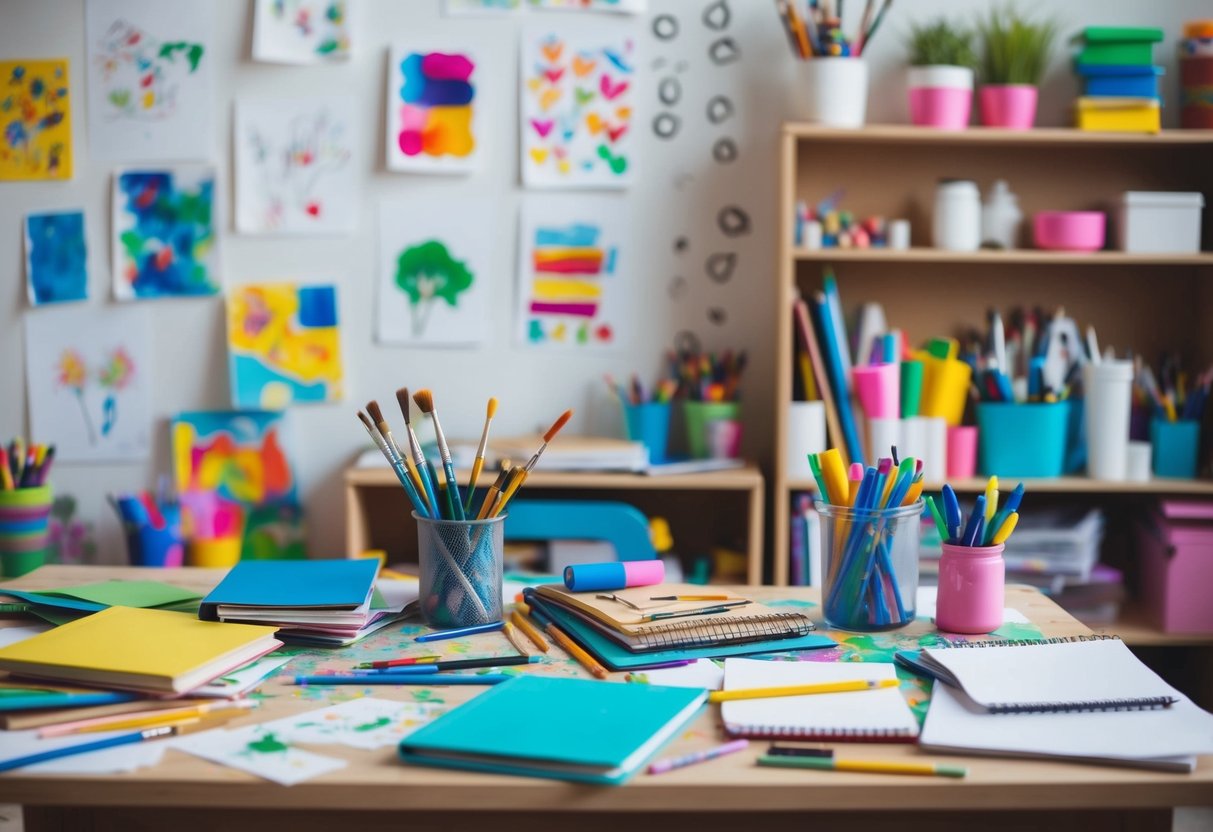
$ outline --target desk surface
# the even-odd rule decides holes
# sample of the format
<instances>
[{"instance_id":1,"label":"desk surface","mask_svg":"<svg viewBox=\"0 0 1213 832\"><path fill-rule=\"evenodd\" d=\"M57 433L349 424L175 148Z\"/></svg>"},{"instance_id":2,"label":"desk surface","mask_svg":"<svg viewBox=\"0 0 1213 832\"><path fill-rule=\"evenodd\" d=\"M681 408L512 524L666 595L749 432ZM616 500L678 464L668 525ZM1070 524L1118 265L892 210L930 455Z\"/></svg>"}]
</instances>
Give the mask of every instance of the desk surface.
<instances>
[{"instance_id":1,"label":"desk surface","mask_svg":"<svg viewBox=\"0 0 1213 832\"><path fill-rule=\"evenodd\" d=\"M160 765L124 775L96 776L0 775L0 802L34 805L316 809L590 811L804 811L908 809L1141 809L1187 805L1213 805L1213 757L1202 757L1195 774L1183 775L1038 761L927 756L913 745L867 744L848 747L848 757L946 759L968 765L970 775L964 780L789 770L759 769L752 761L766 743L754 742L749 751L657 776L641 774L623 788L583 786L539 779L482 775L408 766L397 761L393 747L368 753L333 745L315 747L323 754L348 758L349 767L289 789L170 749ZM7 584L30 590L112 578L154 578L205 592L219 580L222 570L50 566ZM1034 589L1010 587L1006 604L1024 613L1045 636L1067 636L1090 631ZM302 689L273 678L263 686L264 705L252 715L227 727L285 716L328 704L305 696ZM710 706L663 755L687 752L720 742L719 706ZM762 587L740 590L759 600L814 601L815 589ZM500 633L474 637L474 653L512 653ZM430 693L453 705L477 693L476 688L430 688ZM539 715L525 714L505 730L550 730ZM372 690L375 697L408 700L416 690L383 686ZM330 688L331 702L361 693L356 688ZM343 660L341 651L332 651L325 660L331 665L351 666L358 659ZM911 635L932 632L931 623L919 621L903 631ZM560 662L566 657L554 646L551 655ZM585 675L569 662L569 674ZM371 636L400 639L385 632Z\"/></svg>"}]
</instances>

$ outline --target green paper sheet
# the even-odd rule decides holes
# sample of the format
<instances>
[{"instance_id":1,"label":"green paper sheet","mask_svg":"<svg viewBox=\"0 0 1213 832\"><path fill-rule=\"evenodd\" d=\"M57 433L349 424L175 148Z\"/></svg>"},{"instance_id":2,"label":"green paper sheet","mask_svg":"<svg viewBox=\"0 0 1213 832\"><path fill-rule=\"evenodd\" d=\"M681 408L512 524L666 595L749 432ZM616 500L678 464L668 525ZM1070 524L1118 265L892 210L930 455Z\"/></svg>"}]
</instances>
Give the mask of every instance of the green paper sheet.
<instances>
[{"instance_id":1,"label":"green paper sheet","mask_svg":"<svg viewBox=\"0 0 1213 832\"><path fill-rule=\"evenodd\" d=\"M36 591L40 595L69 598L110 606L125 606L141 608L152 608L182 605L186 602L200 600L202 596L197 592L160 582L147 580L111 580L101 582Z\"/></svg>"}]
</instances>

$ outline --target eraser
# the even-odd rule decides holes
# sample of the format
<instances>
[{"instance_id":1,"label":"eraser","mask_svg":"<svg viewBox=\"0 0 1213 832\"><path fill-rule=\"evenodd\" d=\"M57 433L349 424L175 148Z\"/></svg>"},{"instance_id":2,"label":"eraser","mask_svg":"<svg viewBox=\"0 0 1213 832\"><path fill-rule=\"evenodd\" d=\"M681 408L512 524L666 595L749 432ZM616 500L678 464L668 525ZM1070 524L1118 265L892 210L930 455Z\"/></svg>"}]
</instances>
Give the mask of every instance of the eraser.
<instances>
[{"instance_id":1,"label":"eraser","mask_svg":"<svg viewBox=\"0 0 1213 832\"><path fill-rule=\"evenodd\" d=\"M654 585L664 581L664 564L660 559L640 561L610 562L569 566L564 571L564 583L569 590L578 592L601 591L611 591L630 587Z\"/></svg>"}]
</instances>

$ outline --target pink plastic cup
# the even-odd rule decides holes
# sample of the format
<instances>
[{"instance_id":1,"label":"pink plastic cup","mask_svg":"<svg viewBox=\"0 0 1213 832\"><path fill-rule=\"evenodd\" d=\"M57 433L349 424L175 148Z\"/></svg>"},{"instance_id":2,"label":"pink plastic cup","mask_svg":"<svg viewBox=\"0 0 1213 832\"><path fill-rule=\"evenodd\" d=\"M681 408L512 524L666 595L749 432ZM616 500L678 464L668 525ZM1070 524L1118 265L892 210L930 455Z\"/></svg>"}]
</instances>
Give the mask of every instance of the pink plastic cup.
<instances>
[{"instance_id":1,"label":"pink plastic cup","mask_svg":"<svg viewBox=\"0 0 1213 832\"><path fill-rule=\"evenodd\" d=\"M852 373L853 385L865 416L869 419L898 418L900 409L900 366L896 363L853 367Z\"/></svg>"},{"instance_id":2,"label":"pink plastic cup","mask_svg":"<svg viewBox=\"0 0 1213 832\"><path fill-rule=\"evenodd\" d=\"M1047 250L1076 251L1098 251L1104 247L1106 218L1102 211L1042 211L1034 215L1034 241L1037 248Z\"/></svg>"},{"instance_id":3,"label":"pink plastic cup","mask_svg":"<svg viewBox=\"0 0 1213 832\"><path fill-rule=\"evenodd\" d=\"M947 429L947 447L946 470L948 479L961 479L975 477L976 470L978 429L974 426L952 426Z\"/></svg>"},{"instance_id":4,"label":"pink plastic cup","mask_svg":"<svg viewBox=\"0 0 1213 832\"><path fill-rule=\"evenodd\" d=\"M983 634L993 632L1002 626L1005 601L1005 563L1002 557L1004 544L985 547L968 547L944 543L939 566L939 581L936 608L936 625L939 631L968 634Z\"/></svg>"},{"instance_id":5,"label":"pink plastic cup","mask_svg":"<svg viewBox=\"0 0 1213 832\"><path fill-rule=\"evenodd\" d=\"M1030 85L985 85L980 89L981 121L984 126L1020 130L1028 130L1034 126L1037 104L1037 87Z\"/></svg>"}]
</instances>

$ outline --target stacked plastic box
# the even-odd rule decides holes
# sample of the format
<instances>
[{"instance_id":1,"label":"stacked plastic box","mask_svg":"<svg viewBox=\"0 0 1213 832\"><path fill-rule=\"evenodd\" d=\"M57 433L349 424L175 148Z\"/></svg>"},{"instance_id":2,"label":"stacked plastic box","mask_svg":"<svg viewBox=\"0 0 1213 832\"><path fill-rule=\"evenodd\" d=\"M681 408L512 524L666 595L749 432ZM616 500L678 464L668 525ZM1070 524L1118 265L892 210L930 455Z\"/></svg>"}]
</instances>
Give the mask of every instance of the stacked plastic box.
<instances>
[{"instance_id":1,"label":"stacked plastic box","mask_svg":"<svg viewBox=\"0 0 1213 832\"><path fill-rule=\"evenodd\" d=\"M1123 27L1089 27L1076 39L1082 47L1075 60L1075 71L1083 81L1084 94L1076 100L1076 123L1082 130L1158 133L1161 127L1159 80L1164 68L1153 63L1153 46L1164 38L1162 29Z\"/></svg>"}]
</instances>

